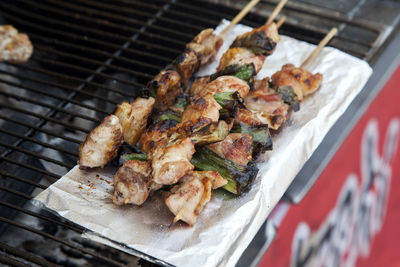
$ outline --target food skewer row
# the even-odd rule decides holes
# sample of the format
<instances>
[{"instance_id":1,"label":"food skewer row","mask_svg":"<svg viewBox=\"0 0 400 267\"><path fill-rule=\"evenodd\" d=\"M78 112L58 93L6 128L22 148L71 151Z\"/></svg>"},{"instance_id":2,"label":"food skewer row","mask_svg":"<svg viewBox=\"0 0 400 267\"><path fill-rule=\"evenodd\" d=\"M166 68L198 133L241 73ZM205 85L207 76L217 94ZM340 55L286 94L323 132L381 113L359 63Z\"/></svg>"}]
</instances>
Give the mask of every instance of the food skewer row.
<instances>
[{"instance_id":1,"label":"food skewer row","mask_svg":"<svg viewBox=\"0 0 400 267\"><path fill-rule=\"evenodd\" d=\"M144 173L136 166L130 169L136 180L132 183L126 180L126 173L118 171L114 178L115 188L114 202L118 204L125 204L129 203L142 204L151 192L163 186L179 183L172 188L165 200L168 207L175 216L174 221L182 220L189 224L194 224L198 215L211 196L211 190L223 186L228 190L234 193L239 194L250 186L258 171L254 164L247 165L250 159L249 151L259 149L252 146L255 143L271 147L271 141L267 127L252 127L235 127L236 133L228 134L232 127L232 120L229 124L219 120L221 107L227 99L223 94L230 93L245 97L250 88L245 79L255 76L253 64L248 64L244 67L252 66L251 71L242 68L234 73L240 77L226 76L215 83L206 85L215 89L201 97L193 98L188 106L173 120L178 123L175 127L171 125L171 119L161 120L149 127L140 140L141 150L148 154L128 154L125 159L131 159L128 164L132 164L132 159L142 160L146 157L149 161L146 166L147 171L147 175L140 175ZM204 134L215 125L218 133L224 128L223 134L216 134L217 138L210 140L209 134ZM197 146L195 157L193 157L194 149L193 142L199 144L206 139L206 144L222 140L205 148ZM236 84L230 91L229 84ZM214 76L229 74L226 69L224 73ZM201 138L197 139L198 132ZM198 171L193 171L195 166ZM224 88L228 90L218 91ZM135 188L129 187L135 184ZM137 199L138 195L143 197ZM228 82L233 79L233 83ZM202 91L206 90L203 86ZM223 127L219 127L222 123Z\"/></svg>"},{"instance_id":2,"label":"food skewer row","mask_svg":"<svg viewBox=\"0 0 400 267\"><path fill-rule=\"evenodd\" d=\"M162 70L149 84L154 93L152 97L144 96L149 90L144 90L143 97L137 97L133 103L122 102L117 108L115 114L109 116L95 129L88 135L85 141L79 148L79 159L78 163L81 168L88 168L103 167L111 161L116 156L118 147L124 142L135 146L147 124L147 119L153 109L154 106L162 110L175 103L176 96L183 93L181 86L183 82L181 76L189 75L184 70L186 65L192 72L202 63L206 62L212 58L220 47L222 38L213 34L211 29L206 29L201 32L187 45L184 53L174 61L175 68L182 70L181 74L172 70ZM185 60L185 54L186 52L193 56L192 67Z\"/></svg>"},{"instance_id":3,"label":"food skewer row","mask_svg":"<svg viewBox=\"0 0 400 267\"><path fill-rule=\"evenodd\" d=\"M241 175L252 172L252 163L244 165L245 162L232 161L225 158L214 151L210 146L223 147L228 143L228 147L230 140L235 138L230 135L221 142L201 147L196 149L196 153L192 160L197 169L210 171L215 170L223 177L233 176L242 171ZM175 215L174 222L181 220L193 225L198 214L198 210L193 208L195 202L204 207L204 202L197 202L197 195L193 193L193 191L188 190L189 186L196 186L184 179L179 183L181 184L175 186L166 199L166 204ZM279 71L275 75L282 75L282 73L290 74L296 78L299 84L303 81L304 76L314 75L304 69L292 67L287 64ZM333 36L332 32L337 31L333 29L328 36L328 38L325 38L313 52L311 57L306 61L310 62L317 54L315 51L320 51L321 49ZM238 150L241 153L235 155L235 156L240 158L239 154L244 152L240 148L248 148L245 142ZM241 177L246 183L251 183L254 178L246 179L248 177ZM237 189L234 187L229 188L229 183L224 185L228 191ZM236 167L248 168L249 172L244 172ZM289 86L293 85L293 81L292 81L284 86ZM318 89L320 84L316 84L316 88L313 92ZM243 128L243 125L238 126ZM308 90L304 92L309 92Z\"/></svg>"},{"instance_id":4,"label":"food skewer row","mask_svg":"<svg viewBox=\"0 0 400 267\"><path fill-rule=\"evenodd\" d=\"M212 189L223 185L227 182L217 171L191 172L194 167L189 161L195 151L192 139L184 135L189 131L191 135L199 133L199 141L204 140L204 133L213 135L214 131L206 132L215 125L217 129L224 128L226 133L232 128L232 124L228 124L218 120L218 105L209 106L203 97L199 102L195 103L193 112L183 113L180 127L176 128L177 132L172 139L168 132L170 126L156 124L141 137L141 149L148 153L147 157L150 162L135 160L129 160L119 169L114 178L115 189L114 202L118 204L125 204L132 203L140 205L145 201L152 190L156 190L164 185L175 184L181 179L182 183L189 183L190 187L197 186L199 190L195 190L196 196L200 194L202 203L208 202ZM144 109L134 108L130 103L121 104L116 113L121 121L122 127L115 126L115 118L112 118L113 124L106 124L104 131L97 128L93 132L98 132L97 141L111 140L118 139L117 145L121 145L121 128L123 133L127 129L138 129L142 132L146 124L141 121L136 121L132 118L147 118L155 102L164 99L158 95L158 91L165 92L164 96L169 95L169 90L157 90L157 100L151 97L139 99L144 105L152 107ZM178 78L170 79L171 72L167 73L160 73L161 78L157 82L163 82L168 84L167 89L176 88ZM166 203L170 210L184 217L185 212L182 208L177 211L171 198L167 198ZM95 152L88 150L86 154L103 154L103 158L107 158L107 153ZM201 38L195 39L191 46L197 49ZM138 136L124 140L128 143L136 143ZM193 120L193 113L196 118L196 106L201 115ZM175 60L176 66L185 61ZM196 218L201 209L196 208L197 212ZM194 212L189 209L184 208L187 212ZM201 181L202 186L200 189L198 181ZM95 144L90 148L95 147L96 141L92 140ZM190 219L184 220L191 224ZM191 54L194 49L188 49ZM102 132L108 130L108 135ZM231 173L238 172L230 169ZM115 144L111 150L115 151ZM214 100L209 94L208 98ZM203 57L198 57L199 62ZM81 148L87 148L84 144ZM171 122L167 119L166 124ZM186 126L185 121L190 123ZM189 175L191 179L185 178ZM192 125L194 121L197 125ZM224 139L219 136L219 140Z\"/></svg>"}]
</instances>

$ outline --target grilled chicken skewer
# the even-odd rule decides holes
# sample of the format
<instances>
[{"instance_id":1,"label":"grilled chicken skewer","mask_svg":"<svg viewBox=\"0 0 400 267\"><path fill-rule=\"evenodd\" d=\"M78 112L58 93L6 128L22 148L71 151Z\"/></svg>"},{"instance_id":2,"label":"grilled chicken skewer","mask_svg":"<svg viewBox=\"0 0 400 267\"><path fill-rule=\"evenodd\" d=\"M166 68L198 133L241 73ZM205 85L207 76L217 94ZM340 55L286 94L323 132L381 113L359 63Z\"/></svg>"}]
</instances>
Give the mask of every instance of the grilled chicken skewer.
<instances>
[{"instance_id":1,"label":"grilled chicken skewer","mask_svg":"<svg viewBox=\"0 0 400 267\"><path fill-rule=\"evenodd\" d=\"M299 68L296 67L292 64L286 64L272 76L270 81L268 77L260 81L256 81L255 86L256 90L250 93L246 99L244 104L247 108L239 109L236 114L235 123L245 123L249 125L262 125L267 123L271 129L278 130L281 126L288 118L290 106L295 111L299 111L299 104L305 96L309 95L316 91L321 85L323 76L319 73L313 74L304 68L320 51L336 33L338 29L334 28L322 39L318 46Z\"/></svg>"}]
</instances>

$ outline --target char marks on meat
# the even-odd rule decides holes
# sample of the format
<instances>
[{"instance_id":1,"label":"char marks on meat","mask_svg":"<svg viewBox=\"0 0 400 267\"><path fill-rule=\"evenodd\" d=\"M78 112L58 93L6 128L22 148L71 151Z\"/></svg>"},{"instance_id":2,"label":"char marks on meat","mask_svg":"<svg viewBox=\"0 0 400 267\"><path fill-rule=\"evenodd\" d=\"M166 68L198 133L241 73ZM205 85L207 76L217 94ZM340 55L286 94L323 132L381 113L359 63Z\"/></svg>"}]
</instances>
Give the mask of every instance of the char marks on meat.
<instances>
[{"instance_id":1,"label":"char marks on meat","mask_svg":"<svg viewBox=\"0 0 400 267\"><path fill-rule=\"evenodd\" d=\"M130 104L126 102L121 103L117 108L114 114L118 117L122 126L124 137L125 142L132 145L136 145L140 137L143 133L147 124L147 120L151 112L155 102L154 98L150 97L149 99L138 97Z\"/></svg>"},{"instance_id":2,"label":"char marks on meat","mask_svg":"<svg viewBox=\"0 0 400 267\"><path fill-rule=\"evenodd\" d=\"M145 202L148 197L149 193L149 187L151 180L151 170L149 162L134 160L129 160L124 163L118 170L114 177L114 191L113 202L118 205L129 204L141 205Z\"/></svg>"},{"instance_id":3,"label":"char marks on meat","mask_svg":"<svg viewBox=\"0 0 400 267\"><path fill-rule=\"evenodd\" d=\"M103 120L101 124L91 131L84 142L80 145L79 150L79 159L78 163L81 168L88 168L103 167L115 157L116 157L118 152L118 148L122 145L123 141L123 134L122 127L119 120L117 116L113 115L109 115Z\"/></svg>"},{"instance_id":4,"label":"char marks on meat","mask_svg":"<svg viewBox=\"0 0 400 267\"><path fill-rule=\"evenodd\" d=\"M204 208L206 204L211 198L211 190L224 185L228 182L215 171L195 171L188 174L181 179L180 183L172 188L169 195L166 197L165 202L167 206L175 216L174 222L181 220L190 225L195 224L198 216Z\"/></svg>"},{"instance_id":5,"label":"char marks on meat","mask_svg":"<svg viewBox=\"0 0 400 267\"><path fill-rule=\"evenodd\" d=\"M283 66L281 70L272 75L272 82L276 88L284 86L288 86L292 87L294 91L297 96L298 100L302 100L304 95L306 96L316 91L321 85L323 76L319 73L314 74L304 69L295 67L293 64L287 64Z\"/></svg>"},{"instance_id":6,"label":"char marks on meat","mask_svg":"<svg viewBox=\"0 0 400 267\"><path fill-rule=\"evenodd\" d=\"M248 134L234 133L230 133L224 140L216 143L210 144L207 147L219 155L223 158L227 159L236 163L240 165L246 166L251 159L252 155L252 151L251 151L253 140L252 136Z\"/></svg>"}]
</instances>

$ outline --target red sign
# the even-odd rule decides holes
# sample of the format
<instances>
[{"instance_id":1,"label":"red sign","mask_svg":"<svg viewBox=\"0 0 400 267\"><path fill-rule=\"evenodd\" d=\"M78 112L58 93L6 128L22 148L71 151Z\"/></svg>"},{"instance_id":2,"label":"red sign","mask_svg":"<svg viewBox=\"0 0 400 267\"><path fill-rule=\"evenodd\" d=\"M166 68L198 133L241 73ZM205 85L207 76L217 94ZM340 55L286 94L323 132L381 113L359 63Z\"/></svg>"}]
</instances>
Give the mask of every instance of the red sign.
<instances>
[{"instance_id":1,"label":"red sign","mask_svg":"<svg viewBox=\"0 0 400 267\"><path fill-rule=\"evenodd\" d=\"M400 131L400 67L399 67L344 142L312 188L299 204L291 207L278 229L277 236L260 262L260 266L400 266L400 154L398 150L398 146Z\"/></svg>"}]
</instances>

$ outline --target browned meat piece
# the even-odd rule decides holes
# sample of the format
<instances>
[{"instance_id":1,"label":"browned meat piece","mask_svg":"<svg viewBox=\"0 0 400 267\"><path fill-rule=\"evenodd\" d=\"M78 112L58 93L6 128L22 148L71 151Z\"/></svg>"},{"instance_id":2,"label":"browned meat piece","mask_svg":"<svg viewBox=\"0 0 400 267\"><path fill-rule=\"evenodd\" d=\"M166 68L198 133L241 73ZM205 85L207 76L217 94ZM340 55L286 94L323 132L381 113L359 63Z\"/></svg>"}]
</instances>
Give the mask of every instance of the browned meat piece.
<instances>
[{"instance_id":1,"label":"browned meat piece","mask_svg":"<svg viewBox=\"0 0 400 267\"><path fill-rule=\"evenodd\" d=\"M7 61L16 64L21 64L26 62L31 56L33 52L33 47L29 37L25 34L18 33L17 29L10 25L0 25L0 62Z\"/></svg>"},{"instance_id":2,"label":"browned meat piece","mask_svg":"<svg viewBox=\"0 0 400 267\"><path fill-rule=\"evenodd\" d=\"M213 33L213 29L209 28L202 31L189 43L186 47L191 49L195 51L201 60L202 65L207 63L212 59L214 58L219 49L222 45L223 41L222 38L221 38L217 36Z\"/></svg>"},{"instance_id":3,"label":"browned meat piece","mask_svg":"<svg viewBox=\"0 0 400 267\"><path fill-rule=\"evenodd\" d=\"M250 92L245 99L244 103L246 107L238 109L235 119L235 123L242 123L255 126L256 125L261 125L268 124L269 128L276 130L287 120L289 106L284 103L280 95L274 90L270 88L268 83L269 77L264 79L255 81L255 90Z\"/></svg>"},{"instance_id":4,"label":"browned meat piece","mask_svg":"<svg viewBox=\"0 0 400 267\"><path fill-rule=\"evenodd\" d=\"M156 98L156 102L155 107L156 109L164 111L168 109L168 107L173 106L175 102L177 96L183 94L183 90L182 90L180 82L181 78L177 71L167 70L168 71L163 70L152 80L152 84L155 85L157 97Z\"/></svg>"},{"instance_id":5,"label":"browned meat piece","mask_svg":"<svg viewBox=\"0 0 400 267\"><path fill-rule=\"evenodd\" d=\"M195 96L197 97L201 97L207 94L208 94L212 93L213 95L217 93L226 92L233 92L237 91L242 98L244 99L247 95L250 89L249 85L244 81L236 77L232 76L221 76L216 79L206 84L207 85L202 88L202 90L197 90Z\"/></svg>"},{"instance_id":6,"label":"browned meat piece","mask_svg":"<svg viewBox=\"0 0 400 267\"><path fill-rule=\"evenodd\" d=\"M219 111L221 107L214 98L211 93L203 96L197 99L193 99L190 104L183 113L181 122L178 126L185 124L190 121L192 126L201 120L199 119L206 120L209 122L214 122L218 121L219 117Z\"/></svg>"},{"instance_id":7,"label":"browned meat piece","mask_svg":"<svg viewBox=\"0 0 400 267\"><path fill-rule=\"evenodd\" d=\"M207 147L224 158L232 161L240 165L246 166L251 158L251 148L253 139L251 135L247 134L231 133L222 141L215 143L207 145Z\"/></svg>"},{"instance_id":8,"label":"browned meat piece","mask_svg":"<svg viewBox=\"0 0 400 267\"><path fill-rule=\"evenodd\" d=\"M140 143L140 147L143 152L147 153L156 148L157 147L162 148L160 147L165 147L168 143L170 135L170 130L174 127L170 124L170 120L165 120L167 121L160 122L154 125L151 125L144 133L141 137L139 143Z\"/></svg>"},{"instance_id":9,"label":"browned meat piece","mask_svg":"<svg viewBox=\"0 0 400 267\"><path fill-rule=\"evenodd\" d=\"M261 54L265 56L272 54L277 44L280 40L278 30L275 23L270 23L270 24L262 26L258 28L253 29L252 31L248 32L236 37L230 48L237 47L247 48L252 51L256 56Z\"/></svg>"},{"instance_id":10,"label":"browned meat piece","mask_svg":"<svg viewBox=\"0 0 400 267\"><path fill-rule=\"evenodd\" d=\"M228 66L236 64L241 65L252 63L253 63L256 71L258 73L261 69L264 63L266 57L264 55L260 54L256 55L255 53L250 50L246 48L236 47L232 48L231 48L223 54L218 67L217 70L220 71L224 69Z\"/></svg>"},{"instance_id":11,"label":"browned meat piece","mask_svg":"<svg viewBox=\"0 0 400 267\"><path fill-rule=\"evenodd\" d=\"M81 168L86 168L103 167L117 155L118 149L123 143L123 134L122 127L117 116L111 115L103 119L101 124L91 131L84 142L79 146L79 159L78 163Z\"/></svg>"},{"instance_id":12,"label":"browned meat piece","mask_svg":"<svg viewBox=\"0 0 400 267\"><path fill-rule=\"evenodd\" d=\"M302 100L304 96L308 95L316 91L321 85L323 76L319 73L313 74L305 69L297 68L292 64L285 64L281 70L272 75L272 81L275 87L287 86L291 86L297 96L298 100Z\"/></svg>"},{"instance_id":13,"label":"browned meat piece","mask_svg":"<svg viewBox=\"0 0 400 267\"><path fill-rule=\"evenodd\" d=\"M195 171L188 174L182 178L180 183L172 188L170 193L165 200L167 206L174 215L175 215L174 222L181 220L191 225L195 223L199 214L204 208L206 204L211 198L211 190L224 185L228 182L220 176L218 172L214 171L209 171L199 172Z\"/></svg>"},{"instance_id":14,"label":"browned meat piece","mask_svg":"<svg viewBox=\"0 0 400 267\"><path fill-rule=\"evenodd\" d=\"M197 96L195 95L200 95L203 89L210 80L210 77L208 76L197 79L194 83L193 83L189 89L189 94L192 95Z\"/></svg>"},{"instance_id":15,"label":"browned meat piece","mask_svg":"<svg viewBox=\"0 0 400 267\"><path fill-rule=\"evenodd\" d=\"M148 158L151 162L152 170L153 181L158 184L167 185L174 184L178 182L180 178L190 171L194 170L194 166L190 163L190 160L195 151L193 141L189 138L185 138L170 143L165 147L156 147L148 153Z\"/></svg>"},{"instance_id":16,"label":"browned meat piece","mask_svg":"<svg viewBox=\"0 0 400 267\"><path fill-rule=\"evenodd\" d=\"M119 119L123 129L124 137L125 142L135 146L137 142L144 131L147 123L147 119L151 112L155 102L154 98L149 98L147 99L138 97L130 104L126 102L121 103L116 109L115 114Z\"/></svg>"},{"instance_id":17,"label":"browned meat piece","mask_svg":"<svg viewBox=\"0 0 400 267\"><path fill-rule=\"evenodd\" d=\"M190 48L187 48L183 53L174 60L174 64L177 70L181 77L181 81L186 88L187 85L189 80L198 69L199 69L200 65L200 61L196 52Z\"/></svg>"},{"instance_id":18,"label":"browned meat piece","mask_svg":"<svg viewBox=\"0 0 400 267\"><path fill-rule=\"evenodd\" d=\"M150 163L142 161L134 160L129 160L124 163L118 170L114 177L114 191L113 202L118 205L129 204L141 205L145 202L148 197L149 193L149 187L151 180L151 172Z\"/></svg>"},{"instance_id":19,"label":"browned meat piece","mask_svg":"<svg viewBox=\"0 0 400 267\"><path fill-rule=\"evenodd\" d=\"M225 185L229 182L219 174L218 171L214 171L216 170L212 171L194 171L192 172L188 175L186 176L193 176L201 180L204 178L206 178L210 179L212 185L212 189L216 189ZM182 178L183 180L186 178Z\"/></svg>"}]
</instances>

